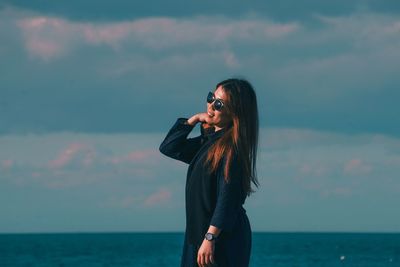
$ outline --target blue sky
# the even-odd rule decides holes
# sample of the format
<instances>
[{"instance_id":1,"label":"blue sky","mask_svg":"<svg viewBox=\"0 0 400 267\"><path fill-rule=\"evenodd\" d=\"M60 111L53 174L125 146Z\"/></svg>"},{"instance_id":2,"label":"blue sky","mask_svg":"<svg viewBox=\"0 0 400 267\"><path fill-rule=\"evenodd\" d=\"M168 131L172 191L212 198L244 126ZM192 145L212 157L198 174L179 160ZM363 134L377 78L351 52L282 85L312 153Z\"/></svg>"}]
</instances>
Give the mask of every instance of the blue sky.
<instances>
[{"instance_id":1,"label":"blue sky","mask_svg":"<svg viewBox=\"0 0 400 267\"><path fill-rule=\"evenodd\" d=\"M130 1L6 1L0 1L0 125L0 232L153 231L184 231L184 185L187 166L164 157L158 151L158 146L176 118L190 116L205 109L205 96L220 80L233 76L246 77L254 86L258 96L261 127L260 131L259 176L261 187L245 203L254 231L400 231L400 215L395 206L400 200L400 130L399 123L400 75L400 5L398 1L304 1L253 1L244 7L240 1L221 2L211 1L192 2L170 1L168 7L160 1L149 1L139 7Z\"/></svg>"}]
</instances>

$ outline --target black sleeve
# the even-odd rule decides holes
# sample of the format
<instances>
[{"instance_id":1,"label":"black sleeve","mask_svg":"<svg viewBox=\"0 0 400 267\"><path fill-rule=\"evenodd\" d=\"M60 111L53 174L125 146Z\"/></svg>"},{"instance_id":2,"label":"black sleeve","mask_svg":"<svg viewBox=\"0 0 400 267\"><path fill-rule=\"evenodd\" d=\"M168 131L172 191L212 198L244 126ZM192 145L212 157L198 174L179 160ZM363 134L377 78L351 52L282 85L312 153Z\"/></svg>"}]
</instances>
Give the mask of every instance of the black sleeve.
<instances>
[{"instance_id":1,"label":"black sleeve","mask_svg":"<svg viewBox=\"0 0 400 267\"><path fill-rule=\"evenodd\" d=\"M241 167L235 158L230 166L230 179L228 183L225 180L224 170L225 160L218 172L217 179L218 183L217 188L217 201L216 205L210 224L224 231L231 231L234 225L239 212L242 205L243 194L242 183L242 174Z\"/></svg>"},{"instance_id":2,"label":"black sleeve","mask_svg":"<svg viewBox=\"0 0 400 267\"><path fill-rule=\"evenodd\" d=\"M194 127L194 126L184 123L188 120L185 118L178 118L159 147L160 152L165 155L174 159L182 161L186 163L190 163L192 159L200 147L201 143L202 135L194 138L187 138L187 137Z\"/></svg>"}]
</instances>

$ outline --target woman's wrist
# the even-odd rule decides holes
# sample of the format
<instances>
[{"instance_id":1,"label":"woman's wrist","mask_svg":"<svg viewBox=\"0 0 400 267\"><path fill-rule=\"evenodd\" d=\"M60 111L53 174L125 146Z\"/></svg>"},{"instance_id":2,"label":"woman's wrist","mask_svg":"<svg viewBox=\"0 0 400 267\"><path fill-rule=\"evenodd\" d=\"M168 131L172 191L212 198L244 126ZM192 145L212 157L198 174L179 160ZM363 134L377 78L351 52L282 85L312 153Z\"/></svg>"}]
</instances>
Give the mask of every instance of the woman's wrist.
<instances>
[{"instance_id":1,"label":"woman's wrist","mask_svg":"<svg viewBox=\"0 0 400 267\"><path fill-rule=\"evenodd\" d=\"M220 235L221 231L222 230L216 227L217 226L210 225L207 232L212 234L216 236L217 237Z\"/></svg>"}]
</instances>

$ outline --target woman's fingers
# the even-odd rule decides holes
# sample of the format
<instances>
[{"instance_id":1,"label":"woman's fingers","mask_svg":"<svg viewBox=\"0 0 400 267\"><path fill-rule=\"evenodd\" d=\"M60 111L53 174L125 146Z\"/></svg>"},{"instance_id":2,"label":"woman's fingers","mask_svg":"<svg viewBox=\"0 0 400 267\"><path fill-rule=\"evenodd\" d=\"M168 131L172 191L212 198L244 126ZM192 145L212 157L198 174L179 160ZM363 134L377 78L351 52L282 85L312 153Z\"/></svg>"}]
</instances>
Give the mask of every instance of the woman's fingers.
<instances>
[{"instance_id":1,"label":"woman's fingers","mask_svg":"<svg viewBox=\"0 0 400 267\"><path fill-rule=\"evenodd\" d=\"M205 265L205 258L203 254L198 254L198 258L197 260L198 264L200 267L204 267Z\"/></svg>"},{"instance_id":2,"label":"woman's fingers","mask_svg":"<svg viewBox=\"0 0 400 267\"><path fill-rule=\"evenodd\" d=\"M203 267L207 267L207 260L206 256L203 256L202 259L202 265Z\"/></svg>"},{"instance_id":3,"label":"woman's fingers","mask_svg":"<svg viewBox=\"0 0 400 267\"><path fill-rule=\"evenodd\" d=\"M210 254L209 257L209 262L210 264L214 264L214 258L212 254Z\"/></svg>"},{"instance_id":4,"label":"woman's fingers","mask_svg":"<svg viewBox=\"0 0 400 267\"><path fill-rule=\"evenodd\" d=\"M212 254L206 255L208 254L201 254L199 253L197 258L197 262L200 267L204 267L211 266L213 263L214 265L214 259Z\"/></svg>"},{"instance_id":5,"label":"woman's fingers","mask_svg":"<svg viewBox=\"0 0 400 267\"><path fill-rule=\"evenodd\" d=\"M208 115L203 113L199 115L199 120L204 123L207 122L207 117Z\"/></svg>"},{"instance_id":6,"label":"woman's fingers","mask_svg":"<svg viewBox=\"0 0 400 267\"><path fill-rule=\"evenodd\" d=\"M208 123L212 122L212 117L211 117L206 113L200 113L199 112L198 117L201 122L205 122Z\"/></svg>"},{"instance_id":7,"label":"woman's fingers","mask_svg":"<svg viewBox=\"0 0 400 267\"><path fill-rule=\"evenodd\" d=\"M211 242L204 240L198 251L197 256L197 264L201 267L207 267L214 266L214 244Z\"/></svg>"}]
</instances>

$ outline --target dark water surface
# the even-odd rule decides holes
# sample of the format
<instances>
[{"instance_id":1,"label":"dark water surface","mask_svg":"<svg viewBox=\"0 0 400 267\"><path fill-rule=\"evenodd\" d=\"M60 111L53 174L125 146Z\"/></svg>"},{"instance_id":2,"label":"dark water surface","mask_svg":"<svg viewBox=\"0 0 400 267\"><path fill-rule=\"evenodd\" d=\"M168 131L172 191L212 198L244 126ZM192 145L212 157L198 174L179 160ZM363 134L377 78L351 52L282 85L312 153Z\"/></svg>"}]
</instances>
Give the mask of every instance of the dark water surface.
<instances>
[{"instance_id":1,"label":"dark water surface","mask_svg":"<svg viewBox=\"0 0 400 267\"><path fill-rule=\"evenodd\" d=\"M66 233L62 234L0 234L0 266L107 266L133 266L137 267L158 266L179 266L183 240L183 233ZM322 233L264 233L254 232L253 237L251 260L250 266L272 266L276 267L301 266L396 266L400 266L400 234Z\"/></svg>"}]
</instances>

